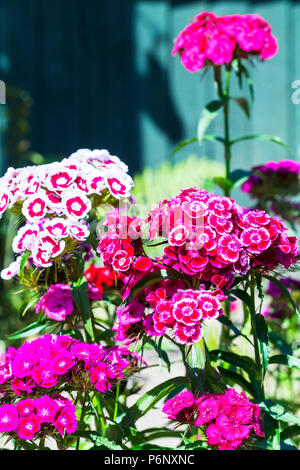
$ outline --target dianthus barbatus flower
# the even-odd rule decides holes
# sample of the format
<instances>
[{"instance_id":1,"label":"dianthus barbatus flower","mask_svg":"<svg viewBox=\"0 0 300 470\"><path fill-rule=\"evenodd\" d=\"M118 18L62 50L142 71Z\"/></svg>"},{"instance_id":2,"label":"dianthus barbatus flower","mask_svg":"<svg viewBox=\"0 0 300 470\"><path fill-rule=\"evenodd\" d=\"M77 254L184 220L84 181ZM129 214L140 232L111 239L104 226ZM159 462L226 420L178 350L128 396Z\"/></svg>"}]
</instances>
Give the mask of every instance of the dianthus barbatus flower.
<instances>
[{"instance_id":1,"label":"dianthus barbatus flower","mask_svg":"<svg viewBox=\"0 0 300 470\"><path fill-rule=\"evenodd\" d=\"M55 437L57 431L63 436L66 434L71 434L75 432L77 427L77 422L75 412L76 407L71 401L55 393L52 397L45 395L39 398L20 400L13 404L0 406L0 433L9 433L9 436L15 439L30 440L45 437Z\"/></svg>"},{"instance_id":2,"label":"dianthus barbatus flower","mask_svg":"<svg viewBox=\"0 0 300 470\"><path fill-rule=\"evenodd\" d=\"M67 284L54 284L49 286L48 291L40 299L38 303L35 307L36 313L38 313L43 309L46 316L56 321L62 321L66 320L67 316L73 313L74 309L74 304L71 290L71 286ZM88 294L89 298L93 300L101 300L102 296L101 292L97 289L95 290L90 284Z\"/></svg>"},{"instance_id":3,"label":"dianthus barbatus flower","mask_svg":"<svg viewBox=\"0 0 300 470\"><path fill-rule=\"evenodd\" d=\"M0 373L1 393L0 404L6 402L6 396L9 401L12 397L33 398L46 389L51 389L51 393L55 391L60 392L71 387L75 392L83 388L92 390L94 388L104 393L127 374L137 361L125 347L106 347L84 343L67 336L46 335L30 342L26 342L16 350L12 348L0 357ZM20 415L26 416L30 410L32 403L26 400L18 411ZM101 376L100 370L105 371ZM105 381L105 386L101 381Z\"/></svg>"},{"instance_id":4,"label":"dianthus barbatus flower","mask_svg":"<svg viewBox=\"0 0 300 470\"><path fill-rule=\"evenodd\" d=\"M106 222L109 231L101 235L97 251L106 267L115 270L121 276L125 287L121 291L122 298L127 299L132 288L148 274L158 277L158 284L152 284L150 288L140 291L132 303L128 302L117 310L118 321L114 328L117 332L117 340L130 340L146 333L149 336L160 336L171 331L178 342L184 344L191 344L200 340L203 335L202 322L223 314L219 303L227 298L219 289L230 289L236 275L246 276L250 269L271 270L279 264L287 268L298 259L298 243L297 238L288 234L288 230L278 218L269 216L266 212L257 210L246 211L237 205L233 199L226 197L220 197L201 189L191 188L183 191L176 197L162 202L150 212L145 220L134 217L121 216L116 209L107 215ZM179 272L180 279L173 280L173 292L165 292L159 278L164 268ZM151 258L147 256L147 241L153 242L157 237L163 248L163 254L159 257ZM191 285L195 285L195 291L188 289L184 279Z\"/></svg>"},{"instance_id":5,"label":"dianthus barbatus flower","mask_svg":"<svg viewBox=\"0 0 300 470\"><path fill-rule=\"evenodd\" d=\"M246 447L251 440L264 437L259 406L250 402L244 393L239 393L234 389L231 388L226 390L224 394L208 393L199 397L194 396L191 392L187 391L182 392L171 399L166 401L162 410L171 419L181 424L185 424L193 425L202 429L206 436L208 445L216 447L220 450L235 450L241 447Z\"/></svg>"},{"instance_id":6,"label":"dianthus barbatus flower","mask_svg":"<svg viewBox=\"0 0 300 470\"><path fill-rule=\"evenodd\" d=\"M73 250L76 243L86 240L89 234L89 228L86 220L92 209L105 202L116 203L118 199L128 198L133 185L131 177L127 174L128 168L118 157L111 156L107 150L98 150L80 149L69 157L59 162L44 165L27 167L19 169L9 168L4 176L0 180L0 219L5 211L12 210L25 218L25 224L18 231L13 241L13 249L15 253L21 254L27 251L31 252L30 262L41 268L52 266L53 258L58 258L64 251ZM6 279L12 277L16 270L10 269L9 273L4 271L1 276Z\"/></svg>"},{"instance_id":7,"label":"dianthus barbatus flower","mask_svg":"<svg viewBox=\"0 0 300 470\"><path fill-rule=\"evenodd\" d=\"M209 65L218 65L229 64L232 60L238 58L244 60L250 57L256 56L264 60L272 58L277 52L278 48L276 39L271 32L271 26L262 18L256 14L217 16L213 13L203 12L195 17L192 23L186 26L180 33L176 40L172 51L172 55L180 54L182 63L189 72L196 72Z\"/></svg>"}]
</instances>

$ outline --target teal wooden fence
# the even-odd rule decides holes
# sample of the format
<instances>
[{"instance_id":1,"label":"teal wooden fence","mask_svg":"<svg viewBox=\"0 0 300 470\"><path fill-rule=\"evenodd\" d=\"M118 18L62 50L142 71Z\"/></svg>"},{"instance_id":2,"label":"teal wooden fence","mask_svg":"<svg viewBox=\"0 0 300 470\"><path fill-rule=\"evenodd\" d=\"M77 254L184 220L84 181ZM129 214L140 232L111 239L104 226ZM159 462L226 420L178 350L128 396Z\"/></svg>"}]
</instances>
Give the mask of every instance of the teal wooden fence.
<instances>
[{"instance_id":1,"label":"teal wooden fence","mask_svg":"<svg viewBox=\"0 0 300 470\"><path fill-rule=\"evenodd\" d=\"M31 143L33 149L46 155L67 155L79 147L107 148L128 162L132 173L147 165L154 165L167 158L174 146L182 139L195 136L197 123L202 107L215 95L211 79L208 74L200 84L199 74L189 74L181 65L178 57L171 58L172 41L182 28L200 11L207 10L221 14L244 13L258 13L271 23L280 47L278 55L272 60L258 65L253 72L256 95L251 121L247 122L237 107L231 125L234 137L244 133L261 133L278 135L293 147L298 155L300 150L300 106L292 103L292 82L300 78L300 3L296 1L221 1L161 0L1 0L0 5L0 79L29 91L34 101L31 123ZM258 142L236 147L233 166L245 168L264 161L286 157L285 151L273 144ZM210 143L200 148L196 145L181 152L178 159L193 151L220 160L222 151ZM219 133L220 123L217 119L212 126L212 132Z\"/></svg>"}]
</instances>

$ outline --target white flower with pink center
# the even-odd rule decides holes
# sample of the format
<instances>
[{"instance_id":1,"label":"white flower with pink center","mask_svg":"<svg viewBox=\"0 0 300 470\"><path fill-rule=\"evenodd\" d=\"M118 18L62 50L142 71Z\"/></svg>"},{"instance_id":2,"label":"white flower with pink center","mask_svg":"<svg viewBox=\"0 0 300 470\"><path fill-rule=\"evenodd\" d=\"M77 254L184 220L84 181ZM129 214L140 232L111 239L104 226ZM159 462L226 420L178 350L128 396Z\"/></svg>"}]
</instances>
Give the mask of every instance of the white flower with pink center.
<instances>
[{"instance_id":1,"label":"white flower with pink center","mask_svg":"<svg viewBox=\"0 0 300 470\"><path fill-rule=\"evenodd\" d=\"M63 165L57 164L49 173L46 180L46 187L54 191L59 191L68 189L75 180L78 172L77 169L72 169L69 167Z\"/></svg>"},{"instance_id":2,"label":"white flower with pink center","mask_svg":"<svg viewBox=\"0 0 300 470\"><path fill-rule=\"evenodd\" d=\"M27 196L33 195L37 194L40 188L40 183L37 178L29 177L27 181L22 184L21 183L21 188L22 198L23 200L27 198Z\"/></svg>"},{"instance_id":3,"label":"white flower with pink center","mask_svg":"<svg viewBox=\"0 0 300 470\"><path fill-rule=\"evenodd\" d=\"M106 182L103 174L101 175L97 175L91 178L90 176L89 188L91 193L101 194L101 192L107 187Z\"/></svg>"},{"instance_id":4,"label":"white flower with pink center","mask_svg":"<svg viewBox=\"0 0 300 470\"><path fill-rule=\"evenodd\" d=\"M35 222L41 219L46 215L47 211L47 199L44 194L45 193L40 193L42 194L33 195L26 199L23 204L22 211L23 215L31 222Z\"/></svg>"},{"instance_id":5,"label":"white flower with pink center","mask_svg":"<svg viewBox=\"0 0 300 470\"><path fill-rule=\"evenodd\" d=\"M84 218L88 214L91 209L91 202L83 192L76 190L71 190L63 193L62 198L63 209L68 218L75 221Z\"/></svg>"},{"instance_id":6,"label":"white flower with pink center","mask_svg":"<svg viewBox=\"0 0 300 470\"><path fill-rule=\"evenodd\" d=\"M10 192L4 189L0 188L0 217L1 217L3 213L4 213L8 206L11 198L11 196Z\"/></svg>"},{"instance_id":7,"label":"white flower with pink center","mask_svg":"<svg viewBox=\"0 0 300 470\"><path fill-rule=\"evenodd\" d=\"M20 271L20 267L21 257L19 256L16 260L9 265L8 268L2 270L0 274L1 278L4 280L9 280L18 275Z\"/></svg>"},{"instance_id":8,"label":"white flower with pink center","mask_svg":"<svg viewBox=\"0 0 300 470\"><path fill-rule=\"evenodd\" d=\"M168 238L169 244L173 246L182 246L187 242L189 235L189 230L183 225L178 225L170 231Z\"/></svg>"},{"instance_id":9,"label":"white flower with pink center","mask_svg":"<svg viewBox=\"0 0 300 470\"><path fill-rule=\"evenodd\" d=\"M68 222L64 219L59 217L55 217L55 218L47 220L43 225L43 229L50 234L53 238L58 239L65 238L69 235L68 228Z\"/></svg>"},{"instance_id":10,"label":"white flower with pink center","mask_svg":"<svg viewBox=\"0 0 300 470\"><path fill-rule=\"evenodd\" d=\"M133 187L133 181L131 177L127 174L117 171L119 172L109 172L106 176L106 181L109 190L112 195L117 199L129 197L131 188Z\"/></svg>"},{"instance_id":11,"label":"white flower with pink center","mask_svg":"<svg viewBox=\"0 0 300 470\"><path fill-rule=\"evenodd\" d=\"M25 226L21 227L18 231L17 235L14 238L12 245L13 251L16 253L22 253L26 250L32 251L31 250L37 237L40 231L39 228L40 227L36 224L26 224Z\"/></svg>"},{"instance_id":12,"label":"white flower with pink center","mask_svg":"<svg viewBox=\"0 0 300 470\"><path fill-rule=\"evenodd\" d=\"M86 224L77 224L69 222L68 229L69 233L71 237L76 239L80 241L87 239L87 236L88 238L90 232Z\"/></svg>"},{"instance_id":13,"label":"white flower with pink center","mask_svg":"<svg viewBox=\"0 0 300 470\"><path fill-rule=\"evenodd\" d=\"M47 203L48 207L58 212L61 210L62 206L61 199L60 195L57 194L53 192L46 190L45 196L47 200Z\"/></svg>"},{"instance_id":14,"label":"white flower with pink center","mask_svg":"<svg viewBox=\"0 0 300 470\"><path fill-rule=\"evenodd\" d=\"M51 253L50 253L46 250L44 250L40 247L36 247L38 248L34 248L32 253L33 255L33 261L36 266L44 268L46 267L50 267L52 265L51 258Z\"/></svg>"},{"instance_id":15,"label":"white flower with pink center","mask_svg":"<svg viewBox=\"0 0 300 470\"><path fill-rule=\"evenodd\" d=\"M32 250L34 262L39 265L46 266L51 266L51 258L57 257L64 251L65 245L65 240L56 240L49 235L45 230L38 237L35 245Z\"/></svg>"}]
</instances>

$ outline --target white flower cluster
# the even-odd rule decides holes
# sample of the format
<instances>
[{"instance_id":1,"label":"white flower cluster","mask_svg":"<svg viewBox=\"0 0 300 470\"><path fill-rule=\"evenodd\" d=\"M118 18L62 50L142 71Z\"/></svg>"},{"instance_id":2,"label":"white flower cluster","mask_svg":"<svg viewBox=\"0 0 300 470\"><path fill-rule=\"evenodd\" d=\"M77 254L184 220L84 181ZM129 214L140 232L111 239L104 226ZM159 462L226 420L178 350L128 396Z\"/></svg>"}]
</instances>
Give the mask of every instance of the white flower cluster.
<instances>
[{"instance_id":1,"label":"white flower cluster","mask_svg":"<svg viewBox=\"0 0 300 470\"><path fill-rule=\"evenodd\" d=\"M19 230L13 241L13 252L20 254L27 250L31 252L32 262L39 267L47 267L52 265L52 259L63 253L66 247L66 239L71 239L83 241L89 236L89 229L85 219L92 208L96 194L99 205L99 197L109 194L117 199L129 197L133 184L132 178L127 174L128 168L118 157L110 155L107 150L98 150L80 149L69 157L59 162L37 166L30 166L18 169L9 168L6 173L0 180L0 219L6 210L14 209L24 215L26 222ZM20 256L9 267L1 272L1 278L8 279L19 273Z\"/></svg>"}]
</instances>

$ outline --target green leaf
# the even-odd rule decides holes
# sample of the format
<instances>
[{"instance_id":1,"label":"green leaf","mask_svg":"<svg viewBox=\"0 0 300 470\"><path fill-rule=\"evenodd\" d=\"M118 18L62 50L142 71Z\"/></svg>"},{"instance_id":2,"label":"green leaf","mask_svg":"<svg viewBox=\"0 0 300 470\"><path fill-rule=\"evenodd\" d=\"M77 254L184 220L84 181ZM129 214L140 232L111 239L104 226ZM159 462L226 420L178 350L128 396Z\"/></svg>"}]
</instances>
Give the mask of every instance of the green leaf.
<instances>
[{"instance_id":1,"label":"green leaf","mask_svg":"<svg viewBox=\"0 0 300 470\"><path fill-rule=\"evenodd\" d=\"M230 173L229 177L230 181L231 181L236 185L239 181L248 179L248 177L253 173L250 171L241 169L237 169Z\"/></svg>"},{"instance_id":2,"label":"green leaf","mask_svg":"<svg viewBox=\"0 0 300 470\"><path fill-rule=\"evenodd\" d=\"M26 250L21 256L20 269L19 274L20 280L21 282L24 276L24 271L26 264L27 263L29 258L31 254L31 252Z\"/></svg>"},{"instance_id":3,"label":"green leaf","mask_svg":"<svg viewBox=\"0 0 300 470\"><path fill-rule=\"evenodd\" d=\"M250 94L252 102L254 101L254 90L253 81L248 71L241 61L239 61L239 66L240 74L244 76L245 76L246 80L248 84Z\"/></svg>"},{"instance_id":4,"label":"green leaf","mask_svg":"<svg viewBox=\"0 0 300 470\"><path fill-rule=\"evenodd\" d=\"M269 340L278 348L280 352L286 355L292 355L293 353L292 347L282 338L277 334L271 331L270 333L269 331Z\"/></svg>"},{"instance_id":5,"label":"green leaf","mask_svg":"<svg viewBox=\"0 0 300 470\"><path fill-rule=\"evenodd\" d=\"M188 353L186 359L187 359L187 363L189 367L189 371L188 375L191 377L193 390L200 394L204 394L204 388L206 365L206 354L204 341L203 339L198 342L191 345Z\"/></svg>"},{"instance_id":6,"label":"green leaf","mask_svg":"<svg viewBox=\"0 0 300 470\"><path fill-rule=\"evenodd\" d=\"M198 138L196 137L192 137L194 138L187 139L180 142L175 148L170 155L170 158L174 157L175 154L183 148L194 143L198 142Z\"/></svg>"},{"instance_id":7,"label":"green leaf","mask_svg":"<svg viewBox=\"0 0 300 470\"><path fill-rule=\"evenodd\" d=\"M300 369L300 359L297 358L291 355L287 355L281 354L283 355L275 355L271 357L269 363L272 364L280 364L288 366L289 368L293 368L294 367Z\"/></svg>"},{"instance_id":8,"label":"green leaf","mask_svg":"<svg viewBox=\"0 0 300 470\"><path fill-rule=\"evenodd\" d=\"M260 140L272 142L277 144L285 148L289 153L294 154L293 150L278 137L276 136L267 135L261 134L255 134L253 135L243 136L232 140L230 144L233 145L239 142L241 142L247 140Z\"/></svg>"},{"instance_id":9,"label":"green leaf","mask_svg":"<svg viewBox=\"0 0 300 470\"><path fill-rule=\"evenodd\" d=\"M215 100L213 101L212 101L204 108L202 112L198 123L197 134L198 139L199 143L201 143L205 134L206 130L214 119L215 119L221 107L223 107L223 102L219 100Z\"/></svg>"},{"instance_id":10,"label":"green leaf","mask_svg":"<svg viewBox=\"0 0 300 470\"><path fill-rule=\"evenodd\" d=\"M262 356L262 360L264 372L265 375L268 366L269 360L269 347L268 330L267 325L264 318L261 314L257 314L255 317L256 326L258 341L259 339L260 351Z\"/></svg>"},{"instance_id":11,"label":"green leaf","mask_svg":"<svg viewBox=\"0 0 300 470\"><path fill-rule=\"evenodd\" d=\"M232 330L237 336L241 336L245 339L252 345L253 345L252 341L237 328L229 318L224 315L223 315L217 319L220 323Z\"/></svg>"},{"instance_id":12,"label":"green leaf","mask_svg":"<svg viewBox=\"0 0 300 470\"><path fill-rule=\"evenodd\" d=\"M235 383L238 384L255 398L257 398L257 390L255 386L251 383L246 380L243 376L229 369L226 369L222 367L218 367L218 371L219 371L221 375Z\"/></svg>"},{"instance_id":13,"label":"green leaf","mask_svg":"<svg viewBox=\"0 0 300 470\"><path fill-rule=\"evenodd\" d=\"M201 441L197 441L195 442L181 446L176 448L176 450L190 450L201 449L203 450L208 449L208 445L206 441L202 442Z\"/></svg>"},{"instance_id":14,"label":"green leaf","mask_svg":"<svg viewBox=\"0 0 300 470\"><path fill-rule=\"evenodd\" d=\"M294 436L299 435L300 435L300 426L298 425L292 425L294 426L290 426L281 432L280 436L282 440L288 439Z\"/></svg>"},{"instance_id":15,"label":"green leaf","mask_svg":"<svg viewBox=\"0 0 300 470\"><path fill-rule=\"evenodd\" d=\"M233 188L233 184L231 181L224 177L215 177L214 179L213 177L213 182L221 188L225 193L229 193L232 189Z\"/></svg>"},{"instance_id":16,"label":"green leaf","mask_svg":"<svg viewBox=\"0 0 300 470\"><path fill-rule=\"evenodd\" d=\"M198 137L193 137L189 139L184 140L179 143L171 153L169 158L173 158L180 150L187 146L198 142L199 143L201 144L201 142L205 140L208 141L216 141L222 143L224 143L224 139L222 137L215 135L211 134L207 134L202 136L202 138L200 142L199 141Z\"/></svg>"},{"instance_id":17,"label":"green leaf","mask_svg":"<svg viewBox=\"0 0 300 470\"><path fill-rule=\"evenodd\" d=\"M252 359L246 356L241 356L232 352L219 350L212 350L214 351L210 351L210 358L215 361L217 360L221 360L227 362L232 365L240 367L248 373L255 375L257 375L257 373L255 363Z\"/></svg>"},{"instance_id":18,"label":"green leaf","mask_svg":"<svg viewBox=\"0 0 300 470\"><path fill-rule=\"evenodd\" d=\"M273 283L281 290L284 295L290 302L296 314L296 315L300 316L300 314L294 301L289 291L285 285L281 283L278 279L273 276L264 274L264 276L263 277L267 279Z\"/></svg>"},{"instance_id":19,"label":"green leaf","mask_svg":"<svg viewBox=\"0 0 300 470\"><path fill-rule=\"evenodd\" d=\"M35 322L31 324L13 334L8 337L9 340L15 340L28 337L28 336L32 336L42 332L52 325L54 325L50 322L48 322L43 324L39 324L39 322Z\"/></svg>"},{"instance_id":20,"label":"green leaf","mask_svg":"<svg viewBox=\"0 0 300 470\"><path fill-rule=\"evenodd\" d=\"M246 98L242 97L233 97L232 100L236 102L239 107L241 108L248 118L250 118L250 111L248 102Z\"/></svg>"},{"instance_id":21,"label":"green leaf","mask_svg":"<svg viewBox=\"0 0 300 470\"><path fill-rule=\"evenodd\" d=\"M170 372L171 364L168 355L165 350L162 349L162 342L164 337L162 335L159 339L158 343L156 345L156 342L151 339L148 340L148 344L149 342L153 347L157 353L160 359L164 361L167 367L168 372Z\"/></svg>"},{"instance_id":22,"label":"green leaf","mask_svg":"<svg viewBox=\"0 0 300 470\"><path fill-rule=\"evenodd\" d=\"M123 418L121 422L122 426L131 426L157 404L160 400L171 392L175 388L182 384L188 384L190 380L186 377L177 377L168 380L165 382L155 387L139 398L135 404L131 407Z\"/></svg>"},{"instance_id":23,"label":"green leaf","mask_svg":"<svg viewBox=\"0 0 300 470\"><path fill-rule=\"evenodd\" d=\"M96 446L102 445L103 446L111 450L122 450L124 449L113 441L101 436L96 432L90 431L83 431L81 432L75 433L71 436L74 436L79 437L91 440Z\"/></svg>"},{"instance_id":24,"label":"green leaf","mask_svg":"<svg viewBox=\"0 0 300 470\"><path fill-rule=\"evenodd\" d=\"M241 289L235 289L231 291L231 294L238 298L239 299L244 303L250 308L251 308L251 299L248 293L245 291Z\"/></svg>"},{"instance_id":25,"label":"green leaf","mask_svg":"<svg viewBox=\"0 0 300 470\"><path fill-rule=\"evenodd\" d=\"M293 414L285 410L283 406L279 404L273 402L269 400L264 400L259 403L259 406L266 412L274 419L284 422L300 425L300 418Z\"/></svg>"}]
</instances>

